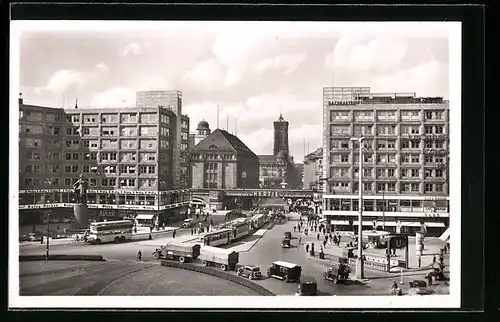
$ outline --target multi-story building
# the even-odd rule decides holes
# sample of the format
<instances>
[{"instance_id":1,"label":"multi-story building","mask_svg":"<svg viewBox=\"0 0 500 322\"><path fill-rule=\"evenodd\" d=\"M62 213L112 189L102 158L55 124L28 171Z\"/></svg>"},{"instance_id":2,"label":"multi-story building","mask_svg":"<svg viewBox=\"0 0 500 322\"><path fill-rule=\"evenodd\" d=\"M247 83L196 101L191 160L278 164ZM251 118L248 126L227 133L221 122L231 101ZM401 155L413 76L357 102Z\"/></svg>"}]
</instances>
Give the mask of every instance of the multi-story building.
<instances>
[{"instance_id":1,"label":"multi-story building","mask_svg":"<svg viewBox=\"0 0 500 322\"><path fill-rule=\"evenodd\" d=\"M186 116L176 114L168 107L146 107L119 109L78 108L64 109L27 105L20 99L19 105L20 115L20 132L19 136L20 152L19 197L20 209L61 208L70 208L63 211L72 214L72 205L75 201L72 185L82 173L89 182L88 201L90 209L105 209L119 211L121 218L127 211L132 213L149 211L160 214L159 221L167 221L174 208L177 213L189 204L190 197L189 190L175 190L180 186L174 174L180 172L182 164L174 162L175 152L183 141L181 133L189 133L181 130L190 124Z\"/></svg>"},{"instance_id":2,"label":"multi-story building","mask_svg":"<svg viewBox=\"0 0 500 322\"><path fill-rule=\"evenodd\" d=\"M359 174L363 177L363 225L368 229L379 227L398 232L411 232L425 228L428 233L438 234L444 230L449 221L449 138L449 103L440 97L424 98L416 97L415 93L387 94L362 93L354 95L351 101L335 101L335 88L324 88L324 113L323 117L324 149L323 155L324 165L323 177L328 179L323 190L323 213L332 220L332 224L352 229L357 223L358 210ZM351 139L363 137L363 174L359 173L359 150L358 141Z\"/></svg>"},{"instance_id":3,"label":"multi-story building","mask_svg":"<svg viewBox=\"0 0 500 322\"><path fill-rule=\"evenodd\" d=\"M303 189L311 189L317 191L322 191L323 189L323 153L323 148L318 148L318 149L304 157L304 172Z\"/></svg>"},{"instance_id":4,"label":"multi-story building","mask_svg":"<svg viewBox=\"0 0 500 322\"><path fill-rule=\"evenodd\" d=\"M300 172L295 166L292 156L289 156L288 131L289 124L283 117L281 113L279 119L273 123L274 125L274 140L273 155L259 155L259 174L260 187L265 188L297 188L300 184Z\"/></svg>"},{"instance_id":5,"label":"multi-story building","mask_svg":"<svg viewBox=\"0 0 500 322\"><path fill-rule=\"evenodd\" d=\"M136 92L136 104L138 108L166 108L178 116L171 125L173 129L181 129L172 131L176 146L173 150L173 184L174 188L188 188L190 183L189 172L189 154L188 150L189 140L189 119L186 115L182 115L182 93L177 90L168 90L164 91L140 91Z\"/></svg>"}]
</instances>

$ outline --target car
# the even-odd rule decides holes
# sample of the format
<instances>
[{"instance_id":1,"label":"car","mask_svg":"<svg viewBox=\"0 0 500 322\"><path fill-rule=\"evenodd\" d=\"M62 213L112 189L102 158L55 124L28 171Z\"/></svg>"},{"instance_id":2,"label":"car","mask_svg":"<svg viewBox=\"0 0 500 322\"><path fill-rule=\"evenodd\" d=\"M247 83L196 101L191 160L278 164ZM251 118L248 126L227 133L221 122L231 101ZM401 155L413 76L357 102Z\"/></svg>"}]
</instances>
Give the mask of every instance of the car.
<instances>
[{"instance_id":1,"label":"car","mask_svg":"<svg viewBox=\"0 0 500 322\"><path fill-rule=\"evenodd\" d=\"M188 228L192 227L194 223L192 218L187 218L189 219L185 219L182 224L182 227L187 228Z\"/></svg>"},{"instance_id":2,"label":"car","mask_svg":"<svg viewBox=\"0 0 500 322\"><path fill-rule=\"evenodd\" d=\"M294 281L299 283L302 269L300 265L288 262L282 261L275 261L267 270L267 276L272 277L283 280L283 281L288 282Z\"/></svg>"},{"instance_id":3,"label":"car","mask_svg":"<svg viewBox=\"0 0 500 322\"><path fill-rule=\"evenodd\" d=\"M427 288L427 284L425 281L421 280L414 280L409 283L410 288L408 292L411 295L426 295L431 293L431 291Z\"/></svg>"},{"instance_id":4,"label":"car","mask_svg":"<svg viewBox=\"0 0 500 322\"><path fill-rule=\"evenodd\" d=\"M312 277L308 276L303 276L300 280L300 282L298 286L298 290L296 294L296 296L313 296L317 295L317 284L316 280Z\"/></svg>"},{"instance_id":5,"label":"car","mask_svg":"<svg viewBox=\"0 0 500 322\"><path fill-rule=\"evenodd\" d=\"M28 235L29 241L41 241L42 239L42 235L35 233L31 233L29 234Z\"/></svg>"},{"instance_id":6,"label":"car","mask_svg":"<svg viewBox=\"0 0 500 322\"><path fill-rule=\"evenodd\" d=\"M292 236L291 232L285 232L284 234L284 238L291 239L292 237Z\"/></svg>"},{"instance_id":7,"label":"car","mask_svg":"<svg viewBox=\"0 0 500 322\"><path fill-rule=\"evenodd\" d=\"M288 238L283 238L282 243L282 248L290 248L291 246L291 240Z\"/></svg>"},{"instance_id":8,"label":"car","mask_svg":"<svg viewBox=\"0 0 500 322\"><path fill-rule=\"evenodd\" d=\"M246 265L248 266L243 266L238 268L237 270L237 274L238 276L242 276L250 279L250 280L262 278L262 274L259 267L258 266L254 266Z\"/></svg>"},{"instance_id":9,"label":"car","mask_svg":"<svg viewBox=\"0 0 500 322\"><path fill-rule=\"evenodd\" d=\"M324 279L327 280L331 281L338 285L339 281L343 281L348 280L349 276L350 270L349 266L345 263L340 261L337 265L327 269L323 274Z\"/></svg>"}]
</instances>

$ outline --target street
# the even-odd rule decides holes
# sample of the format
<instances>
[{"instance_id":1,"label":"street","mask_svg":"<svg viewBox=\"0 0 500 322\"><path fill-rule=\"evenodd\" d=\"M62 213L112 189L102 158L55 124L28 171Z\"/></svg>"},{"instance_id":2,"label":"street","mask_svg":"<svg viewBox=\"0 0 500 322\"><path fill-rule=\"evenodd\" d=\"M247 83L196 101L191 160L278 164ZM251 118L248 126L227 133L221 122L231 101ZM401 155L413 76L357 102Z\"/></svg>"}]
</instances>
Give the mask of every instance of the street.
<instances>
[{"instance_id":1,"label":"street","mask_svg":"<svg viewBox=\"0 0 500 322\"><path fill-rule=\"evenodd\" d=\"M259 266L264 276L262 280L254 281L277 295L294 295L297 291L297 283L287 283L274 278L267 278L266 273L268 267L275 261L281 260L302 265L302 276L310 276L315 278L318 285L319 295L388 295L391 284L401 279L398 273L392 274L365 269L365 277L370 280L364 282L352 280L337 284L323 279L322 274L333 263L315 258L310 257L304 250L304 245L298 245L298 237L305 239L303 233L293 232L293 227L298 222L283 220L271 225L269 230L262 229L254 235L226 247L240 252L239 265L255 265ZM169 286L185 283L192 278L197 280L199 274L178 269L159 267L159 261L152 256L154 249L172 240L171 235L157 235L151 240L133 241L120 244L113 243L94 245L75 243L51 245L50 254L68 254L101 255L113 265L120 268L110 270L116 272L116 278L126 276L125 280L112 288L107 288L105 293L118 292L115 294L150 294L150 293L167 295L170 290ZM37 244L20 246L20 255L38 255L45 254L45 245ZM90 275L84 279L97 280L101 286L109 280L108 273L103 273L105 269L93 269L82 276ZM185 241L191 239L190 228L179 228L177 234L176 239ZM285 232L292 232L292 248L282 248L281 242ZM418 272L402 277L406 286L411 279L423 279L424 272ZM142 266L136 267L138 263L120 265L120 262L131 262L136 260L136 253L141 250L143 258ZM448 288L444 281L433 287L437 293L446 293ZM34 289L39 291L47 287L50 291L52 286L43 286ZM211 281L216 277L202 276L207 281ZM193 287L193 296L200 293ZM168 277L168 283L162 278L162 274ZM148 291L142 288L148 284ZM99 273L104 274L101 279ZM23 273L21 264L21 276Z\"/></svg>"}]
</instances>

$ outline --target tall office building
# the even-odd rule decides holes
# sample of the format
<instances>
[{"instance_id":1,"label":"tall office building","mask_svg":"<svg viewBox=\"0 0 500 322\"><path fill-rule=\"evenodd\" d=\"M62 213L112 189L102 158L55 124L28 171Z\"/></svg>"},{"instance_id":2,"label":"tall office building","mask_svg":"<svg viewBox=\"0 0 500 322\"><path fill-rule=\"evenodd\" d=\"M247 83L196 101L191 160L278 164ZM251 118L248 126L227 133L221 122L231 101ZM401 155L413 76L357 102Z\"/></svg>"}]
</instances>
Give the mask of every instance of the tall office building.
<instances>
[{"instance_id":1,"label":"tall office building","mask_svg":"<svg viewBox=\"0 0 500 322\"><path fill-rule=\"evenodd\" d=\"M350 100L337 101L335 94L340 92L334 88L324 88L324 115L323 120L324 150L323 157L324 163L323 178L329 178L323 189L323 213L332 219L332 223L339 226L350 227L357 225L358 207L359 175L363 176L363 224L368 229L379 227L398 232L413 232L424 228L430 233L437 234L443 231L448 224L449 212L449 189L448 185L449 173L449 103L438 97L424 98L416 97L415 93L397 93L389 94L361 93L352 95ZM363 173L359 174L359 148L356 141L350 139L363 137Z\"/></svg>"},{"instance_id":2,"label":"tall office building","mask_svg":"<svg viewBox=\"0 0 500 322\"><path fill-rule=\"evenodd\" d=\"M185 142L180 133L188 133L189 117L175 114L171 109L164 107L148 107L117 109L82 108L62 109L30 105L26 104L20 98L19 107L20 183L20 209L55 208L69 208L74 201L73 184L82 172L90 184L88 195L89 208L125 210L148 210L156 212L181 206L190 199L188 190L174 190L180 187L174 173L179 173L174 158L179 142ZM177 206L167 206L175 202Z\"/></svg>"},{"instance_id":3,"label":"tall office building","mask_svg":"<svg viewBox=\"0 0 500 322\"><path fill-rule=\"evenodd\" d=\"M181 131L174 131L175 141L176 146L173 151L173 160L174 166L173 168L174 188L186 188L190 186L189 171L189 156L188 152L189 138L189 117L182 115L182 93L177 90L168 90L164 91L136 91L136 106L139 108L164 108L171 111L178 116L175 120L175 124L171 124L177 129Z\"/></svg>"},{"instance_id":4,"label":"tall office building","mask_svg":"<svg viewBox=\"0 0 500 322\"><path fill-rule=\"evenodd\" d=\"M273 155L278 157L279 152L282 151L286 157L289 155L288 132L288 128L289 124L283 117L281 113L277 121L273 122L274 126L274 142Z\"/></svg>"}]
</instances>

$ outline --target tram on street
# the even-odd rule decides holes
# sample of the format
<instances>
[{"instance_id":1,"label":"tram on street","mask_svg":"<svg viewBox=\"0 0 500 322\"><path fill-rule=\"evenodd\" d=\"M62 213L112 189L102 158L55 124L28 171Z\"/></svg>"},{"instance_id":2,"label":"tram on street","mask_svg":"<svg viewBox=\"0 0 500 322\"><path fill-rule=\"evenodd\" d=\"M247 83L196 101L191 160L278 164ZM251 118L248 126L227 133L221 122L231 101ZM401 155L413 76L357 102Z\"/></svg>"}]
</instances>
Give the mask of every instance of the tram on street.
<instances>
[{"instance_id":1,"label":"tram on street","mask_svg":"<svg viewBox=\"0 0 500 322\"><path fill-rule=\"evenodd\" d=\"M232 230L233 229L225 229L217 231L205 233L201 236L199 238L199 242L201 245L208 246L217 246L229 244L231 242Z\"/></svg>"},{"instance_id":2,"label":"tram on street","mask_svg":"<svg viewBox=\"0 0 500 322\"><path fill-rule=\"evenodd\" d=\"M90 223L89 235L87 237L87 243L97 244L109 242L122 242L128 239L132 238L134 224L132 220L120 220L118 221L114 221L98 222Z\"/></svg>"}]
</instances>

